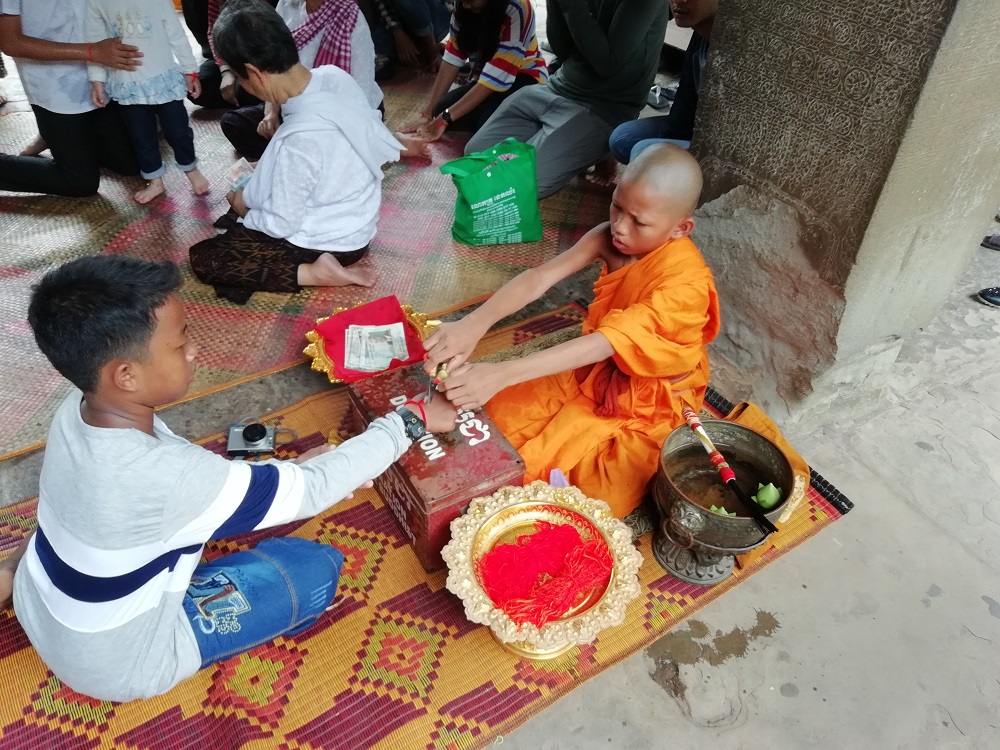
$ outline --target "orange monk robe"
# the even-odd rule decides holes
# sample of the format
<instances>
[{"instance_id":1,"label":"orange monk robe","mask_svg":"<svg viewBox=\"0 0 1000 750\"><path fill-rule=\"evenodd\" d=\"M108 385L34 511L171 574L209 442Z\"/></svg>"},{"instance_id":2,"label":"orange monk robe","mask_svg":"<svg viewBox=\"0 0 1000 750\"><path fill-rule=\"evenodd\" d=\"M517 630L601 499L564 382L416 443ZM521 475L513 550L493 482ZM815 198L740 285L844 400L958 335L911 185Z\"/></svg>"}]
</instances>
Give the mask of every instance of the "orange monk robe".
<instances>
[{"instance_id":1,"label":"orange monk robe","mask_svg":"<svg viewBox=\"0 0 1000 750\"><path fill-rule=\"evenodd\" d=\"M687 238L673 240L639 260L609 274L606 266L595 286L595 297L583 326L583 335L598 331L608 338L615 351L614 357L597 364L522 383L499 392L488 404L489 414L526 462L526 481L547 480L550 469L560 468L586 495L607 501L618 518L636 509L657 469L661 446L670 432L684 421L680 413L684 404L700 410L709 379L709 364L705 347L719 332L719 309L713 278L694 242Z\"/></svg>"}]
</instances>

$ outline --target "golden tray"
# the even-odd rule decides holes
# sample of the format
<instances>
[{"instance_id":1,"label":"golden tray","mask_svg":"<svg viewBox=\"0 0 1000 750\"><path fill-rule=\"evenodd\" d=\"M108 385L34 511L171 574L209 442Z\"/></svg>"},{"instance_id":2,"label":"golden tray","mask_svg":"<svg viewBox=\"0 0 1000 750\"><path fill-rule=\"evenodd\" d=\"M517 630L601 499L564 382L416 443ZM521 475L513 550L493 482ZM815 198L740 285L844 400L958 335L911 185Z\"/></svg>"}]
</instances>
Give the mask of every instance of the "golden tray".
<instances>
[{"instance_id":1,"label":"golden tray","mask_svg":"<svg viewBox=\"0 0 1000 750\"><path fill-rule=\"evenodd\" d=\"M466 513L451 523L451 540L441 553L449 569L446 586L463 601L468 620L489 626L503 648L520 657L535 660L553 659L569 651L578 644L591 642L601 630L622 623L628 602L639 595L638 571L643 559L632 543L631 530L611 513L609 506L602 501L588 498L575 487L556 488L537 480L526 487L504 487L491 496L473 500ZM512 542L524 534L533 532L536 521L573 524L584 539L604 538L613 558L612 574L606 587L592 589L559 619L537 627L530 623L516 624L489 599L476 574L476 561L499 544Z\"/></svg>"},{"instance_id":2,"label":"golden tray","mask_svg":"<svg viewBox=\"0 0 1000 750\"><path fill-rule=\"evenodd\" d=\"M330 383L334 384L343 383L342 379L336 377L334 364L326 352L325 338L313 328L305 334L308 344L302 352L312 359L311 370L326 374ZM422 340L428 336L441 321L429 319L427 314L415 312L410 305L401 305L406 321L415 329ZM335 315L351 308L337 308L328 316L318 318L316 322L317 326ZM360 303L356 307L369 303Z\"/></svg>"}]
</instances>

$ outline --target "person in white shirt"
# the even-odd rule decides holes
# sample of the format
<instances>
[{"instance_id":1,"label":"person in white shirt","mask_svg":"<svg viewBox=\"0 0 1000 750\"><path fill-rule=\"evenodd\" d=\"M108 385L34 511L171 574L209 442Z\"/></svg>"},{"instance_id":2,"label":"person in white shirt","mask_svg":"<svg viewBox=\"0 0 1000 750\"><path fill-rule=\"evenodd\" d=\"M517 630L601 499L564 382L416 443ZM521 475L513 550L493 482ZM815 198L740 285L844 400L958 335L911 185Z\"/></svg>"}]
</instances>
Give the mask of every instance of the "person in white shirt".
<instances>
[{"instance_id":1,"label":"person in white shirt","mask_svg":"<svg viewBox=\"0 0 1000 750\"><path fill-rule=\"evenodd\" d=\"M52 154L52 158L0 155L0 190L83 197L97 194L101 168L105 167L123 175L137 175L139 170L132 148L122 148L130 141L116 106L97 108L92 102L87 62L118 70L135 70L141 63L142 54L135 46L123 44L119 38L87 43L84 33L85 0L0 0L0 51L15 58L25 92L34 112L40 134Z\"/></svg>"},{"instance_id":2,"label":"person in white shirt","mask_svg":"<svg viewBox=\"0 0 1000 750\"><path fill-rule=\"evenodd\" d=\"M403 156L426 156L426 144L413 142L406 147L392 135L350 75L332 64L311 71L301 64L291 30L274 10L258 2L239 3L230 0L213 27L214 46L250 93L282 109L284 120L273 136L247 185L228 195L233 214L241 221L222 235L199 242L190 248L191 265L196 278L215 287L219 296L244 304L255 291L295 293L305 286L373 285L375 278L369 269L349 267L365 256L375 232L381 200L382 166Z\"/></svg>"},{"instance_id":3,"label":"person in white shirt","mask_svg":"<svg viewBox=\"0 0 1000 750\"><path fill-rule=\"evenodd\" d=\"M166 191L162 177L165 171L160 151L160 128L173 150L178 168L185 173L196 195L203 195L209 191L209 183L197 168L193 133L184 103L186 94L197 96L200 92L196 60L173 4L168 0L88 0L85 33L89 42L97 41L109 35L120 37L140 48L144 55L144 65L136 71L110 71L97 64L88 64L93 104L103 108L111 99L123 106L120 111L130 133L139 164L141 176L148 181L146 187L134 194L135 201L146 205Z\"/></svg>"},{"instance_id":4,"label":"person in white shirt","mask_svg":"<svg viewBox=\"0 0 1000 750\"><path fill-rule=\"evenodd\" d=\"M310 69L332 64L349 73L362 89L370 106L384 113L383 93L375 81L375 51L369 27L355 0L278 0L276 10L293 33L301 64ZM280 107L263 103L238 108L224 113L220 122L222 130L237 152L251 161L259 160L269 140L275 133L280 123Z\"/></svg>"}]
</instances>

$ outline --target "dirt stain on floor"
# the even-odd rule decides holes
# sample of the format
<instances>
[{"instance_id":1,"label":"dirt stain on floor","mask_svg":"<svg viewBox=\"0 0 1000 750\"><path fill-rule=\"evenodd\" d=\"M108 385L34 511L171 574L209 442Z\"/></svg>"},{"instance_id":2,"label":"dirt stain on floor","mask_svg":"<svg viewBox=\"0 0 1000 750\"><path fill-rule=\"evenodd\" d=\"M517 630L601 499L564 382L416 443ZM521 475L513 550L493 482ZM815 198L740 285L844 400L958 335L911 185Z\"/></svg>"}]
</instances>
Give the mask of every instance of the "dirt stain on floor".
<instances>
[{"instance_id":1,"label":"dirt stain on floor","mask_svg":"<svg viewBox=\"0 0 1000 750\"><path fill-rule=\"evenodd\" d=\"M692 665L701 661L705 662L712 666L718 666L730 659L745 656L751 643L762 638L769 637L780 628L780 624L772 613L757 611L756 622L749 628L735 628L726 634L718 630L710 642L705 642L711 632L703 622L696 620L689 621L686 629L669 632L658 641L647 649L647 653L653 660L656 665L670 661L675 665Z\"/></svg>"}]
</instances>

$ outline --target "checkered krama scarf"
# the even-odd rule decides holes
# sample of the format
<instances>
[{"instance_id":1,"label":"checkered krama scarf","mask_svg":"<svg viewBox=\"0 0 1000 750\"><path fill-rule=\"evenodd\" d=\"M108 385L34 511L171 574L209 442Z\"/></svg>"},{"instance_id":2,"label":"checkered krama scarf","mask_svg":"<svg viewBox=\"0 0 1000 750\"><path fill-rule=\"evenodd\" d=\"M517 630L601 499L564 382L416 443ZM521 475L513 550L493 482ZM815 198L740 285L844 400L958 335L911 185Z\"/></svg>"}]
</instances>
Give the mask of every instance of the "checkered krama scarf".
<instances>
[{"instance_id":1,"label":"checkered krama scarf","mask_svg":"<svg viewBox=\"0 0 1000 750\"><path fill-rule=\"evenodd\" d=\"M351 37L357 22L359 8L355 0L326 0L315 12L308 14L307 19L303 25L293 31L293 35L297 48L301 49L322 32L322 40L313 65L315 67L332 64L349 73L351 72Z\"/></svg>"}]
</instances>

